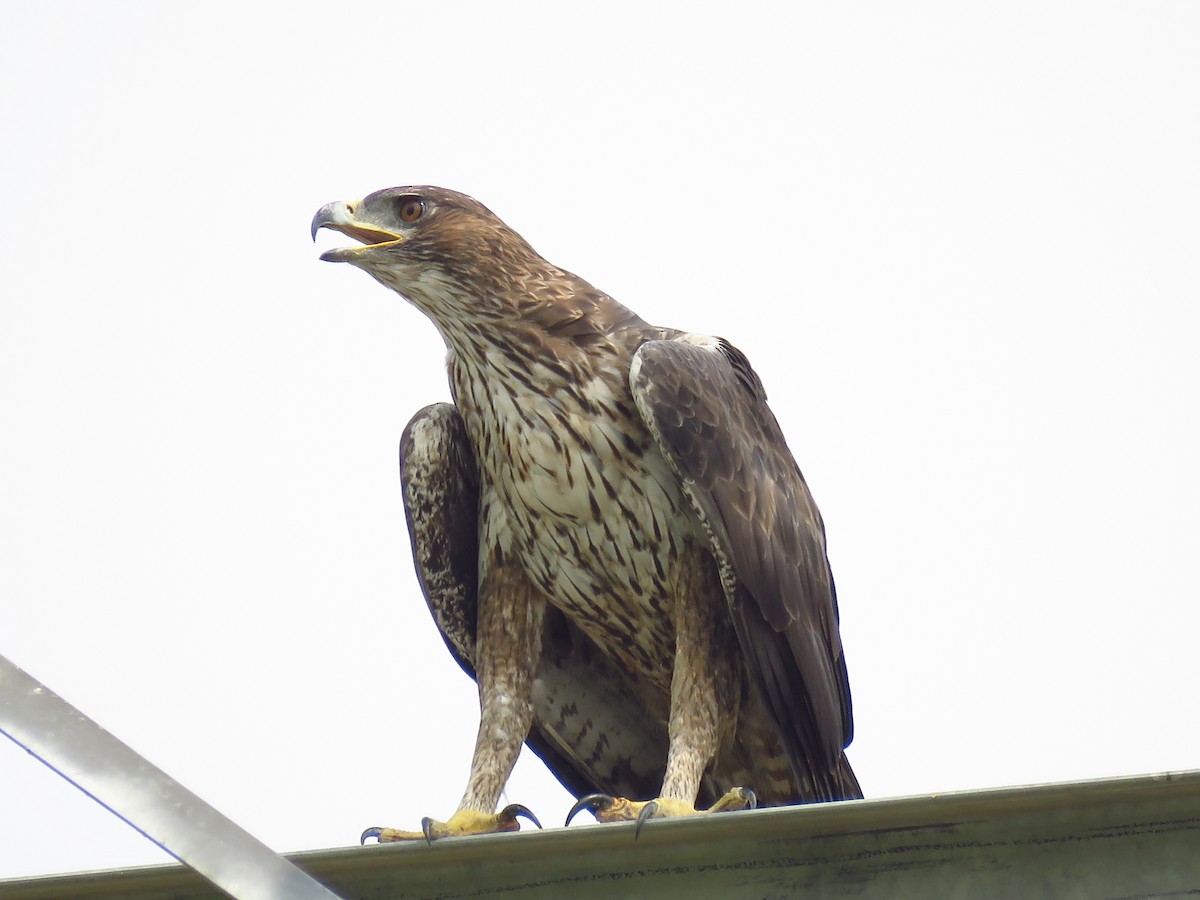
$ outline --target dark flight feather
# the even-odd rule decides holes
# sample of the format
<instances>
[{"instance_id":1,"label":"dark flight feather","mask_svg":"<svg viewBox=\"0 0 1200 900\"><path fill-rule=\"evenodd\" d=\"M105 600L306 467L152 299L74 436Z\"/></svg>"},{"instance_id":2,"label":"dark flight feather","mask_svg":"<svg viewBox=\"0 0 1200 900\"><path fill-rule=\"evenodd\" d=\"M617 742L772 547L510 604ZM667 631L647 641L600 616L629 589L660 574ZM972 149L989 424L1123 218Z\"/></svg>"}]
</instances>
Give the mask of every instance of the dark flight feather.
<instances>
[{"instance_id":1,"label":"dark flight feather","mask_svg":"<svg viewBox=\"0 0 1200 900\"><path fill-rule=\"evenodd\" d=\"M678 475L712 543L742 651L776 721L798 778L814 787L819 800L861 795L842 750L852 739L852 711L847 672L839 635L836 593L826 554L823 521L769 406L761 383L742 353L723 340L710 347L678 340L650 341L639 348L630 381L639 410L660 448Z\"/></svg>"}]
</instances>

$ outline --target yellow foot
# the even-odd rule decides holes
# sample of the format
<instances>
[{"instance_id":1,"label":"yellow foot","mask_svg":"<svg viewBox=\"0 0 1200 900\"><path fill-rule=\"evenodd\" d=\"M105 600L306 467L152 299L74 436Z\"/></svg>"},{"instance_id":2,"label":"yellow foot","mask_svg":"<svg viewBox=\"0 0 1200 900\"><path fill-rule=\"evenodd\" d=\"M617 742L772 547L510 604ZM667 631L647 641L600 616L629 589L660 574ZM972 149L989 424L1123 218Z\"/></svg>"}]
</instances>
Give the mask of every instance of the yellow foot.
<instances>
[{"instance_id":1,"label":"yellow foot","mask_svg":"<svg viewBox=\"0 0 1200 900\"><path fill-rule=\"evenodd\" d=\"M648 819L713 813L745 808L754 809L757 805L757 797L751 789L738 787L730 790L707 810L699 810L680 800L663 797L648 801L634 801L597 793L581 797L567 814L566 825L579 812L584 809L590 810L598 822L636 821L635 838L640 835L641 828Z\"/></svg>"},{"instance_id":2,"label":"yellow foot","mask_svg":"<svg viewBox=\"0 0 1200 900\"><path fill-rule=\"evenodd\" d=\"M471 810L459 810L445 823L426 817L421 821L422 832L411 832L388 828L374 827L366 829L361 836L361 843L365 844L369 838L375 837L378 843L418 840L424 840L428 843L444 837L516 831L520 830L518 817L526 818L538 827L542 827L533 813L523 805L513 803L497 813L487 813Z\"/></svg>"}]
</instances>

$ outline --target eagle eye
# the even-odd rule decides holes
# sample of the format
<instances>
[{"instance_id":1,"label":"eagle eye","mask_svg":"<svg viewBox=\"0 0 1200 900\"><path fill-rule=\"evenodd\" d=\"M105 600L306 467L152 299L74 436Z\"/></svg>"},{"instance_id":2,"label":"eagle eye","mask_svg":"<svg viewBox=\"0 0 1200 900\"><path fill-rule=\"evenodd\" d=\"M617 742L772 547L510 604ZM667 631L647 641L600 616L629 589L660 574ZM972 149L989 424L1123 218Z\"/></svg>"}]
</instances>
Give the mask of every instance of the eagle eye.
<instances>
[{"instance_id":1,"label":"eagle eye","mask_svg":"<svg viewBox=\"0 0 1200 900\"><path fill-rule=\"evenodd\" d=\"M401 202L399 209L399 215L402 221L409 223L417 221L425 213L425 205L421 200L413 198L407 198Z\"/></svg>"}]
</instances>

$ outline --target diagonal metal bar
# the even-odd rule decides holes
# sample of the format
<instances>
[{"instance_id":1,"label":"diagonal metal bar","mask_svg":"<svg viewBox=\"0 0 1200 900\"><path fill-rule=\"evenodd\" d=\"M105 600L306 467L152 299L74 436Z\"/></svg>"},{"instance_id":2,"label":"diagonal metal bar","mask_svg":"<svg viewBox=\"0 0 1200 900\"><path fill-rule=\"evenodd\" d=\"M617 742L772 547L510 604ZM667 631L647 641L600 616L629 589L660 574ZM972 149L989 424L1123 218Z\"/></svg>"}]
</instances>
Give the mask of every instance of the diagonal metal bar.
<instances>
[{"instance_id":1,"label":"diagonal metal bar","mask_svg":"<svg viewBox=\"0 0 1200 900\"><path fill-rule=\"evenodd\" d=\"M162 849L238 900L337 900L336 895L190 791L4 657L0 655L0 732Z\"/></svg>"}]
</instances>

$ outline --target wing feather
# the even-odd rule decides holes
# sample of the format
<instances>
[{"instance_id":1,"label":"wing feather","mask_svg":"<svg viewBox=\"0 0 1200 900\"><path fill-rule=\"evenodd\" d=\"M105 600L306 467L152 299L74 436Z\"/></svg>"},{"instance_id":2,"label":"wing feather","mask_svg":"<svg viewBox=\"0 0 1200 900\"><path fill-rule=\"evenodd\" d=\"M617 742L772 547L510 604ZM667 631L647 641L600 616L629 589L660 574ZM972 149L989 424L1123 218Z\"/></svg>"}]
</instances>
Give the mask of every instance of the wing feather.
<instances>
[{"instance_id":1,"label":"wing feather","mask_svg":"<svg viewBox=\"0 0 1200 900\"><path fill-rule=\"evenodd\" d=\"M824 525L805 481L766 402L766 394L744 355L726 341L687 335L645 343L638 349L629 379L640 414L677 475L700 520L718 563L734 624L748 666L775 720L796 774L814 800L862 796L842 752L853 736L851 699L839 631L835 587L826 554Z\"/></svg>"},{"instance_id":2,"label":"wing feather","mask_svg":"<svg viewBox=\"0 0 1200 900\"><path fill-rule=\"evenodd\" d=\"M479 478L464 423L452 404L442 403L427 406L414 415L403 432L400 445L400 470L404 505L416 573L431 615L451 654L466 673L475 679L475 643L477 622Z\"/></svg>"}]
</instances>

